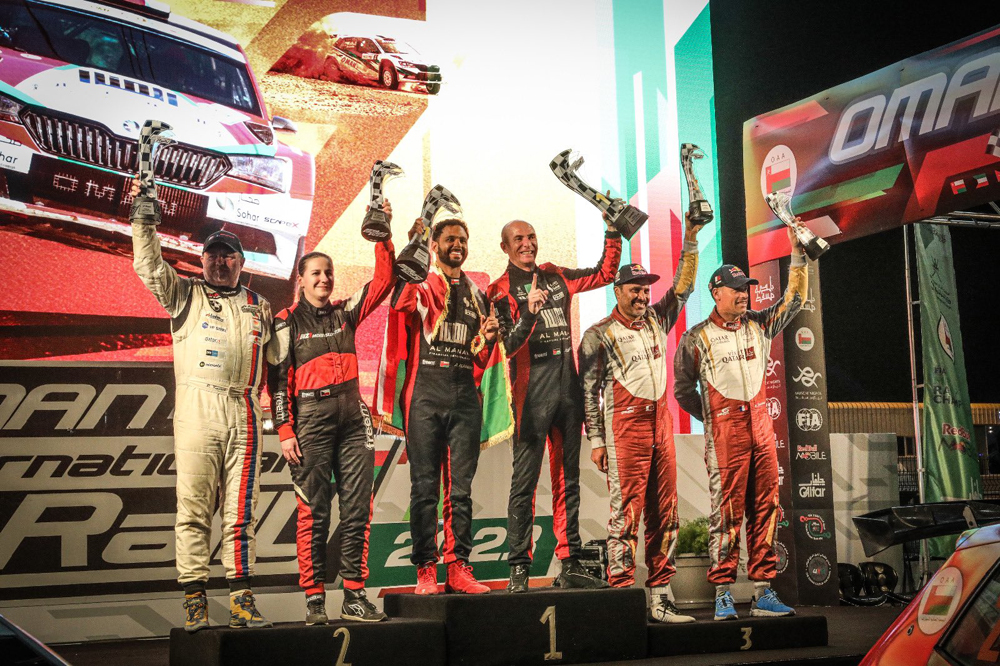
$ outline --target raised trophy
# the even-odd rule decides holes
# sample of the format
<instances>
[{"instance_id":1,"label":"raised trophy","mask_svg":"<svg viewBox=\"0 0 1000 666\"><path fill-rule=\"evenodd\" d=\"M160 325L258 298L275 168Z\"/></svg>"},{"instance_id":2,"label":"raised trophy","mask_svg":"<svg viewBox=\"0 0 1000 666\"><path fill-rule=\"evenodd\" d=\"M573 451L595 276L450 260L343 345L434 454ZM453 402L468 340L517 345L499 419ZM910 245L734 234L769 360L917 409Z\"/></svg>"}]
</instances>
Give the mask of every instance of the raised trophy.
<instances>
[{"instance_id":1,"label":"raised trophy","mask_svg":"<svg viewBox=\"0 0 1000 666\"><path fill-rule=\"evenodd\" d=\"M620 199L610 199L600 192L584 182L577 173L584 161L582 156L571 162L571 150L567 149L559 153L550 163L550 168L559 180L570 189L584 197L610 218L612 226L628 240L635 234L648 219L648 214L633 206L626 204Z\"/></svg>"},{"instance_id":2,"label":"raised trophy","mask_svg":"<svg viewBox=\"0 0 1000 666\"><path fill-rule=\"evenodd\" d=\"M423 233L413 237L400 253L394 264L394 273L400 279L408 283L418 283L424 281L428 274L430 263L430 255L428 244L432 226L436 215L442 209L456 215L461 213L460 203L455 195L442 185L436 185L427 194L424 201L421 215L425 228Z\"/></svg>"},{"instance_id":3,"label":"raised trophy","mask_svg":"<svg viewBox=\"0 0 1000 666\"><path fill-rule=\"evenodd\" d=\"M795 217L790 207L791 198L783 192L771 192L764 197L769 207L779 220L792 229L799 241L803 246L806 254L810 259L815 260L830 248L829 243L817 236L803 224L796 224Z\"/></svg>"},{"instance_id":4,"label":"raised trophy","mask_svg":"<svg viewBox=\"0 0 1000 666\"><path fill-rule=\"evenodd\" d=\"M174 140L164 134L172 129L167 123L155 120L146 120L141 129L138 145L138 166L139 192L134 198L130 212L130 218L132 222L158 225L161 220L161 211L159 203L156 198L156 187L154 177L154 151L158 143L160 146L172 144Z\"/></svg>"},{"instance_id":5,"label":"raised trophy","mask_svg":"<svg viewBox=\"0 0 1000 666\"><path fill-rule=\"evenodd\" d=\"M378 160L373 165L370 178L370 186L371 200L362 225L361 233L364 238L372 242L381 242L387 240L391 234L389 220L383 209L384 195L384 186L390 179L404 175L403 169L394 163Z\"/></svg>"},{"instance_id":6,"label":"raised trophy","mask_svg":"<svg viewBox=\"0 0 1000 666\"><path fill-rule=\"evenodd\" d=\"M689 198L689 210L688 215L693 225L704 225L714 220L714 214L710 204L705 198L693 169L693 160L704 158L705 154L697 145L690 143L683 143L680 150L682 167L687 182Z\"/></svg>"}]
</instances>

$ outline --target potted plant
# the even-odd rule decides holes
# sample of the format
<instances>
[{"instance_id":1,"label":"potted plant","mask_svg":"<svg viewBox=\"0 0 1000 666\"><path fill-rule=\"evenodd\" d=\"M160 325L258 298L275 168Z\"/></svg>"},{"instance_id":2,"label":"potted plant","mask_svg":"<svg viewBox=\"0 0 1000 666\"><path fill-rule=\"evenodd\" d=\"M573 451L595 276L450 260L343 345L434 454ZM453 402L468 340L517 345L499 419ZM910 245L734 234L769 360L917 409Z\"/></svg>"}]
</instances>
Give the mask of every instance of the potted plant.
<instances>
[{"instance_id":1,"label":"potted plant","mask_svg":"<svg viewBox=\"0 0 1000 666\"><path fill-rule=\"evenodd\" d=\"M671 586L676 602L679 606L697 604L711 604L714 600L714 586L707 581L706 576L710 561L708 554L709 535L708 530L708 517L702 517L683 522L678 530L675 565L677 570L671 581Z\"/></svg>"}]
</instances>

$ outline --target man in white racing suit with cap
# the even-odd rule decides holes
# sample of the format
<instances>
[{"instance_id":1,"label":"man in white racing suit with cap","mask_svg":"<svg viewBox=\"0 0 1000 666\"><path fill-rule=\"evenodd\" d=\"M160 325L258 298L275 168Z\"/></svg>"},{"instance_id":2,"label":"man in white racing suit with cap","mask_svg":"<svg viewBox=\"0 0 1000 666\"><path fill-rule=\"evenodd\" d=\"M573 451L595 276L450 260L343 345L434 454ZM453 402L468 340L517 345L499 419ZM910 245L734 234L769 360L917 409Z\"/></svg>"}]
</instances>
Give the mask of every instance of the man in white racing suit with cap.
<instances>
[{"instance_id":1,"label":"man in white racing suit with cap","mask_svg":"<svg viewBox=\"0 0 1000 666\"><path fill-rule=\"evenodd\" d=\"M176 493L176 565L185 594L186 630L192 632L208 626L206 587L209 576L211 522L218 498L222 522L222 559L230 590L230 627L263 627L272 625L256 609L251 584L255 560L255 510L259 485L262 437L262 415L259 398L264 381L264 358L272 323L271 307L265 299L238 283L245 259L239 237L224 229L207 236L201 258L204 279L183 278L163 260L156 228L160 215L147 215L156 193L150 192L137 196L131 213L135 272L171 317L176 391L174 414L174 442L177 474ZM140 202L147 204L146 216L138 212Z\"/></svg>"}]
</instances>

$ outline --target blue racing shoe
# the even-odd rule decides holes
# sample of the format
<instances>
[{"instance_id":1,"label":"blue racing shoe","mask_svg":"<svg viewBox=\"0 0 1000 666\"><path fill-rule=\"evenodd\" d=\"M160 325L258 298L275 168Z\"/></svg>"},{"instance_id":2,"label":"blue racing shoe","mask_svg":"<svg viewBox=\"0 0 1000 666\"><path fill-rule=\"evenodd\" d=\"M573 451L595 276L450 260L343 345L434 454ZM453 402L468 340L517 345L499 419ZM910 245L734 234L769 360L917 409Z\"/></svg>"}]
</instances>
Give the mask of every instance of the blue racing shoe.
<instances>
[{"instance_id":1,"label":"blue racing shoe","mask_svg":"<svg viewBox=\"0 0 1000 666\"><path fill-rule=\"evenodd\" d=\"M754 599L751 605L751 616L756 617L779 617L796 615L794 609L782 603L772 588L766 588L762 594ZM718 609L715 614L718 618Z\"/></svg>"},{"instance_id":2,"label":"blue racing shoe","mask_svg":"<svg viewBox=\"0 0 1000 666\"><path fill-rule=\"evenodd\" d=\"M738 615L734 606L734 601L730 591L725 592L716 596L715 605L715 611L714 620L718 621L733 620L738 619Z\"/></svg>"}]
</instances>

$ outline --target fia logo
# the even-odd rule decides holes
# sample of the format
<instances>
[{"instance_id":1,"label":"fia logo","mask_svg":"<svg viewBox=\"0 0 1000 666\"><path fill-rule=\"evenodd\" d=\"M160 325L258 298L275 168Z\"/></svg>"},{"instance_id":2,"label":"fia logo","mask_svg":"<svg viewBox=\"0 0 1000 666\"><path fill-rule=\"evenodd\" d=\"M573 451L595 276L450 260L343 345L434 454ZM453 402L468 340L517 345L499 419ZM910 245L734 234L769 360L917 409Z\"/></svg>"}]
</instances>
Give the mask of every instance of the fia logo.
<instances>
[{"instance_id":1,"label":"fia logo","mask_svg":"<svg viewBox=\"0 0 1000 666\"><path fill-rule=\"evenodd\" d=\"M779 418L782 412L781 402L777 398L769 397L767 399L766 404L768 415L772 420Z\"/></svg>"},{"instance_id":2,"label":"fia logo","mask_svg":"<svg viewBox=\"0 0 1000 666\"><path fill-rule=\"evenodd\" d=\"M811 388L816 386L818 379L822 377L822 373L814 372L810 366L806 366L805 368L799 367L797 376L793 378L793 381L802 384L803 386Z\"/></svg>"},{"instance_id":3,"label":"fia logo","mask_svg":"<svg viewBox=\"0 0 1000 666\"><path fill-rule=\"evenodd\" d=\"M770 303L774 300L775 296L774 292L775 292L773 281L773 276L769 276L767 284L761 284L756 287L756 294L758 303L762 305Z\"/></svg>"},{"instance_id":4,"label":"fia logo","mask_svg":"<svg viewBox=\"0 0 1000 666\"><path fill-rule=\"evenodd\" d=\"M781 365L781 361L768 357L768 363L766 373L766 377L773 377L777 375L777 368Z\"/></svg>"},{"instance_id":5,"label":"fia logo","mask_svg":"<svg viewBox=\"0 0 1000 666\"><path fill-rule=\"evenodd\" d=\"M814 408L802 408L796 414L796 424L799 429L805 432L817 431L821 429L823 422L822 416L820 411Z\"/></svg>"}]
</instances>

